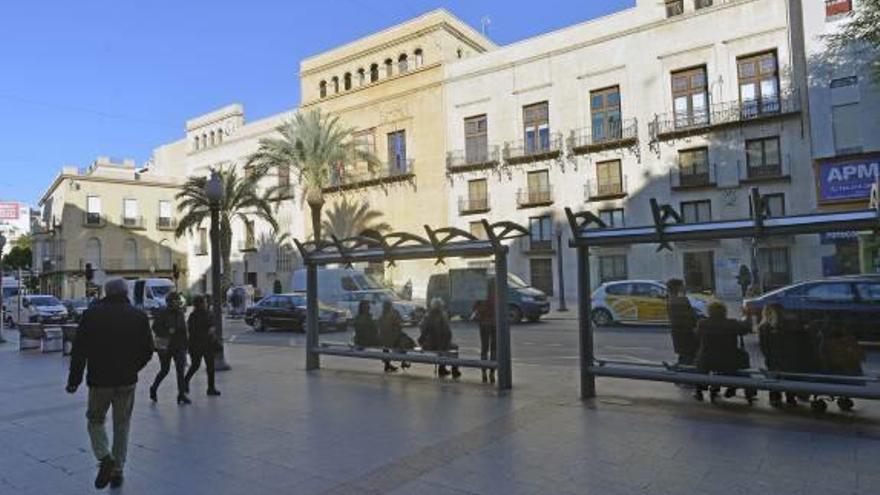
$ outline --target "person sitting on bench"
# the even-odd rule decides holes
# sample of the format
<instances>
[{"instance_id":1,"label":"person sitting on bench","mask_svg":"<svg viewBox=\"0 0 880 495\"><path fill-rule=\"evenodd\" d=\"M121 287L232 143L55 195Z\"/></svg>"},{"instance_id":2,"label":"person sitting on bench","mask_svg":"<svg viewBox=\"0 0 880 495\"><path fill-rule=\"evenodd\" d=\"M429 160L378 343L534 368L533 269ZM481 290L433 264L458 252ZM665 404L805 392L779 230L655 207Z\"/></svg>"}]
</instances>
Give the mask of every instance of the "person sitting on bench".
<instances>
[{"instance_id":1,"label":"person sitting on bench","mask_svg":"<svg viewBox=\"0 0 880 495\"><path fill-rule=\"evenodd\" d=\"M750 332L750 327L732 319L728 319L726 306L720 302L713 302L708 307L708 318L698 322L696 332L699 343L696 361L697 370L702 373L733 373L749 367L748 354L737 344L740 336ZM699 386L694 393L695 399L703 401L703 387ZM717 396L720 387L713 386L710 390L710 397L713 401ZM736 387L728 387L725 393L725 397L733 397L736 393ZM745 395L751 399L755 392L747 390Z\"/></svg>"},{"instance_id":2,"label":"person sitting on bench","mask_svg":"<svg viewBox=\"0 0 880 495\"><path fill-rule=\"evenodd\" d=\"M773 371L796 373L809 373L813 371L809 363L810 357L813 353L813 345L811 337L802 326L785 315L783 306L778 303L769 303L762 309L762 320L758 327L760 347L765 359L765 364L768 370ZM774 407L780 407L782 403L782 393L778 391L769 391L770 404ZM798 401L795 393L785 392L785 403L790 406L796 406Z\"/></svg>"},{"instance_id":3,"label":"person sitting on bench","mask_svg":"<svg viewBox=\"0 0 880 495\"><path fill-rule=\"evenodd\" d=\"M444 309L444 304L442 299L438 298L434 298L431 302L429 311L420 324L421 334L418 340L423 350L436 351L447 351L457 349L457 347L452 341L452 335L448 317ZM438 366L438 376L444 377L450 374L445 365ZM453 378L458 378L461 374L457 366L452 366L451 374Z\"/></svg>"},{"instance_id":4,"label":"person sitting on bench","mask_svg":"<svg viewBox=\"0 0 880 495\"><path fill-rule=\"evenodd\" d=\"M378 323L378 337L381 344L385 349L389 349L395 351L403 351L415 348L415 343L402 329L402 319L390 300L384 300L382 307L382 313L379 318ZM398 370L387 361L385 371L392 372ZM404 360L401 364L401 368L409 368L409 363Z\"/></svg>"}]
</instances>

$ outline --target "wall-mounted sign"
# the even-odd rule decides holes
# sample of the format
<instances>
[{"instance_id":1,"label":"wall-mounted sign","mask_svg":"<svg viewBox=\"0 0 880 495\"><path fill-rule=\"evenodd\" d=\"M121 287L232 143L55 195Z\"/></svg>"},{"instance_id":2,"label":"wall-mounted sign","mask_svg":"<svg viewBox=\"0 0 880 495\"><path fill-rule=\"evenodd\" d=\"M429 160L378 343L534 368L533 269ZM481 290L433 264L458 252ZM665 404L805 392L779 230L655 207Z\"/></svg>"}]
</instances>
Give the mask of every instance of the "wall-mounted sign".
<instances>
[{"instance_id":1,"label":"wall-mounted sign","mask_svg":"<svg viewBox=\"0 0 880 495\"><path fill-rule=\"evenodd\" d=\"M865 157L842 161L835 161L819 162L817 170L819 185L818 189L820 202L827 201L869 200L871 188L880 176L880 157L875 156L869 158Z\"/></svg>"},{"instance_id":2,"label":"wall-mounted sign","mask_svg":"<svg viewBox=\"0 0 880 495\"><path fill-rule=\"evenodd\" d=\"M0 220L19 220L19 203L11 202L0 202Z\"/></svg>"}]
</instances>

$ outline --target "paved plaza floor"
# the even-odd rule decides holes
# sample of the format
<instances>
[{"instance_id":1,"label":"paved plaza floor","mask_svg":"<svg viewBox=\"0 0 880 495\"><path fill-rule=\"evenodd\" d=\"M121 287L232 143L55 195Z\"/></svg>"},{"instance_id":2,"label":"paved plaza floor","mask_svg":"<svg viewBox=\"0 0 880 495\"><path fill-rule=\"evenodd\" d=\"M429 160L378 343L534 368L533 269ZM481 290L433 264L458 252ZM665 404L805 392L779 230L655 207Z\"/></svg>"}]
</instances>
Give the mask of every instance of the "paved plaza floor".
<instances>
[{"instance_id":1,"label":"paved plaza floor","mask_svg":"<svg viewBox=\"0 0 880 495\"><path fill-rule=\"evenodd\" d=\"M465 370L460 382L436 380L430 366L415 366L408 372L385 376L378 362L324 357L322 371L305 373L303 348L232 344L227 351L233 370L218 375L222 398L206 398L203 374L193 382L192 406L177 407L171 377L162 386L158 405L149 402L145 385L158 368L155 359L142 375L134 411L126 484L115 493L140 494L521 494L880 494L880 405L859 400L855 414L815 417L803 406L794 412L775 411L762 402L750 408L741 399L714 405L693 402L688 391L672 385L601 379L598 400L579 401L576 362L554 366L519 364L514 366L514 390L504 395L481 383L477 371ZM95 467L85 429L85 390L73 396L63 393L68 360L59 354L18 353L14 332L7 333L14 343L0 345L0 494L91 494Z\"/></svg>"}]
</instances>

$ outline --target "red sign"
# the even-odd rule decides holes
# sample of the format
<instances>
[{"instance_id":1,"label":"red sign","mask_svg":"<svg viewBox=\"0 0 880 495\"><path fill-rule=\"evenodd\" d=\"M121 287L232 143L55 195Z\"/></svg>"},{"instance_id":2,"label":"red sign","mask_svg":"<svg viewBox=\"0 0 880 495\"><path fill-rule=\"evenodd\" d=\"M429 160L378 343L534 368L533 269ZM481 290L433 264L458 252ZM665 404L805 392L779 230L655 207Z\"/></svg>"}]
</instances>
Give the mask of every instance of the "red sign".
<instances>
[{"instance_id":1,"label":"red sign","mask_svg":"<svg viewBox=\"0 0 880 495\"><path fill-rule=\"evenodd\" d=\"M0 220L19 220L19 204L12 202L0 202Z\"/></svg>"}]
</instances>

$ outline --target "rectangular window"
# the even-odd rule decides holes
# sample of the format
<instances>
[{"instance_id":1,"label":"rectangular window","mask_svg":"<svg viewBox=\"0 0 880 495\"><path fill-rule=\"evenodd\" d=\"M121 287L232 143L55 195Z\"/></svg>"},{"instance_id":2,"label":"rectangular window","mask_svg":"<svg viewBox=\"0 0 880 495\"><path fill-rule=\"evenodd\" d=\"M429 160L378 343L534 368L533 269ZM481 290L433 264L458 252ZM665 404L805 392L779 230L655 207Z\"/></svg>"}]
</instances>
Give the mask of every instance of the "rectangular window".
<instances>
[{"instance_id":1,"label":"rectangular window","mask_svg":"<svg viewBox=\"0 0 880 495\"><path fill-rule=\"evenodd\" d=\"M860 118L859 103L850 103L843 105L834 105L832 108L832 119L835 149L838 154L845 154L862 152L862 138L861 127L859 122Z\"/></svg>"},{"instance_id":2,"label":"rectangular window","mask_svg":"<svg viewBox=\"0 0 880 495\"><path fill-rule=\"evenodd\" d=\"M765 138L752 140L747 140L745 144L746 148L747 176L751 179L767 177L777 177L782 175L781 168L780 146L778 137Z\"/></svg>"},{"instance_id":3,"label":"rectangular window","mask_svg":"<svg viewBox=\"0 0 880 495\"><path fill-rule=\"evenodd\" d=\"M706 67L698 67L672 73L672 90L675 124L676 128L683 128L709 124L708 101L708 91Z\"/></svg>"},{"instance_id":4,"label":"rectangular window","mask_svg":"<svg viewBox=\"0 0 880 495\"><path fill-rule=\"evenodd\" d=\"M208 237L208 228L198 228L198 242L196 248L196 255L204 255L208 253L208 248L209 244Z\"/></svg>"},{"instance_id":5,"label":"rectangular window","mask_svg":"<svg viewBox=\"0 0 880 495\"><path fill-rule=\"evenodd\" d=\"M764 291L772 290L790 284L792 280L788 248L784 247L777 248L759 248L758 254L759 270L759 279Z\"/></svg>"},{"instance_id":6,"label":"rectangular window","mask_svg":"<svg viewBox=\"0 0 880 495\"><path fill-rule=\"evenodd\" d=\"M626 255L603 255L599 257L599 273L600 283L603 283L618 280L626 280L628 276L627 259Z\"/></svg>"},{"instance_id":7,"label":"rectangular window","mask_svg":"<svg viewBox=\"0 0 880 495\"><path fill-rule=\"evenodd\" d=\"M708 154L708 147L679 151L679 186L693 186L709 184L711 180L709 171Z\"/></svg>"},{"instance_id":8,"label":"rectangular window","mask_svg":"<svg viewBox=\"0 0 880 495\"><path fill-rule=\"evenodd\" d=\"M172 209L171 202L167 200L159 200L159 209L158 226L161 228L169 228L173 226L172 213Z\"/></svg>"},{"instance_id":9,"label":"rectangular window","mask_svg":"<svg viewBox=\"0 0 880 495\"><path fill-rule=\"evenodd\" d=\"M464 119L465 133L465 156L467 164L484 163L489 162L488 152L487 115L480 115Z\"/></svg>"},{"instance_id":10,"label":"rectangular window","mask_svg":"<svg viewBox=\"0 0 880 495\"><path fill-rule=\"evenodd\" d=\"M771 194L761 195L767 208L765 215L771 217L779 217L785 215L785 208L784 193L775 193ZM754 217L754 207L750 199L749 205L750 217Z\"/></svg>"},{"instance_id":11,"label":"rectangular window","mask_svg":"<svg viewBox=\"0 0 880 495\"><path fill-rule=\"evenodd\" d=\"M852 0L825 0L825 11L826 17L831 17L839 15L849 13L852 9Z\"/></svg>"},{"instance_id":12,"label":"rectangular window","mask_svg":"<svg viewBox=\"0 0 880 495\"><path fill-rule=\"evenodd\" d=\"M715 288L714 261L714 254L711 250L701 252L684 252L683 257L685 284L688 290L696 292L705 291L709 291L714 292Z\"/></svg>"},{"instance_id":13,"label":"rectangular window","mask_svg":"<svg viewBox=\"0 0 880 495\"><path fill-rule=\"evenodd\" d=\"M126 226L136 226L139 217L138 214L138 199L123 199L123 224Z\"/></svg>"},{"instance_id":14,"label":"rectangular window","mask_svg":"<svg viewBox=\"0 0 880 495\"><path fill-rule=\"evenodd\" d=\"M527 203L531 204L551 202L549 180L549 172L546 170L539 171L529 172L527 176L527 191L528 195L527 199Z\"/></svg>"},{"instance_id":15,"label":"rectangular window","mask_svg":"<svg viewBox=\"0 0 880 495\"><path fill-rule=\"evenodd\" d=\"M404 130L392 132L387 135L388 152L389 170L392 174L407 173L406 135Z\"/></svg>"},{"instance_id":16,"label":"rectangular window","mask_svg":"<svg viewBox=\"0 0 880 495\"><path fill-rule=\"evenodd\" d=\"M695 223L711 221L711 200L701 200L699 201L690 201L681 203L681 213L682 221L686 223Z\"/></svg>"},{"instance_id":17,"label":"rectangular window","mask_svg":"<svg viewBox=\"0 0 880 495\"><path fill-rule=\"evenodd\" d=\"M534 258L530 260L531 286L543 292L549 296L553 296L554 292L553 274L552 267L552 260L548 258Z\"/></svg>"},{"instance_id":18,"label":"rectangular window","mask_svg":"<svg viewBox=\"0 0 880 495\"><path fill-rule=\"evenodd\" d=\"M101 200L99 196L87 196L87 206L86 223L90 225L96 225L101 223L101 217L102 213L101 204Z\"/></svg>"},{"instance_id":19,"label":"rectangular window","mask_svg":"<svg viewBox=\"0 0 880 495\"><path fill-rule=\"evenodd\" d=\"M469 210L484 210L488 208L487 179L476 179L468 182L468 202Z\"/></svg>"},{"instance_id":20,"label":"rectangular window","mask_svg":"<svg viewBox=\"0 0 880 495\"><path fill-rule=\"evenodd\" d=\"M596 170L597 190L598 196L609 196L618 195L623 193L623 183L621 169L621 164L620 160L610 160L612 161L598 162L596 165Z\"/></svg>"},{"instance_id":21,"label":"rectangular window","mask_svg":"<svg viewBox=\"0 0 880 495\"><path fill-rule=\"evenodd\" d=\"M550 216L542 216L538 217L531 217L529 220L529 227L530 233L529 238L531 250L547 250L552 249L553 231L552 220Z\"/></svg>"},{"instance_id":22,"label":"rectangular window","mask_svg":"<svg viewBox=\"0 0 880 495\"><path fill-rule=\"evenodd\" d=\"M549 111L548 102L542 102L523 107L524 142L524 149L526 154L533 154L543 152L549 150L550 146Z\"/></svg>"},{"instance_id":23,"label":"rectangular window","mask_svg":"<svg viewBox=\"0 0 880 495\"><path fill-rule=\"evenodd\" d=\"M472 235L479 239L487 239L486 231L482 221L473 221L469 223L469 230Z\"/></svg>"},{"instance_id":24,"label":"rectangular window","mask_svg":"<svg viewBox=\"0 0 880 495\"><path fill-rule=\"evenodd\" d=\"M619 86L615 86L610 88L590 92L591 125L592 139L594 143L611 140L620 140L622 128L621 123L620 98Z\"/></svg>"},{"instance_id":25,"label":"rectangular window","mask_svg":"<svg viewBox=\"0 0 880 495\"><path fill-rule=\"evenodd\" d=\"M776 113L780 111L777 61L775 52L767 52L761 54L737 58L738 69L739 91L742 115L745 119L766 113Z\"/></svg>"},{"instance_id":26,"label":"rectangular window","mask_svg":"<svg viewBox=\"0 0 880 495\"><path fill-rule=\"evenodd\" d=\"M292 272L293 268L293 254L292 249L288 246L278 246L276 249L276 271L282 273Z\"/></svg>"},{"instance_id":27,"label":"rectangular window","mask_svg":"<svg viewBox=\"0 0 880 495\"><path fill-rule=\"evenodd\" d=\"M665 0L666 14L667 18L676 16L684 14L684 0Z\"/></svg>"},{"instance_id":28,"label":"rectangular window","mask_svg":"<svg viewBox=\"0 0 880 495\"><path fill-rule=\"evenodd\" d=\"M624 208L619 208L617 209L606 209L600 210L598 215L600 220L609 228L620 228L625 226L624 215Z\"/></svg>"},{"instance_id":29,"label":"rectangular window","mask_svg":"<svg viewBox=\"0 0 880 495\"><path fill-rule=\"evenodd\" d=\"M245 221L245 249L254 249L256 245L255 232L255 228L254 221Z\"/></svg>"},{"instance_id":30,"label":"rectangular window","mask_svg":"<svg viewBox=\"0 0 880 495\"><path fill-rule=\"evenodd\" d=\"M698 10L705 8L711 7L713 4L713 0L695 0L695 9Z\"/></svg>"}]
</instances>

